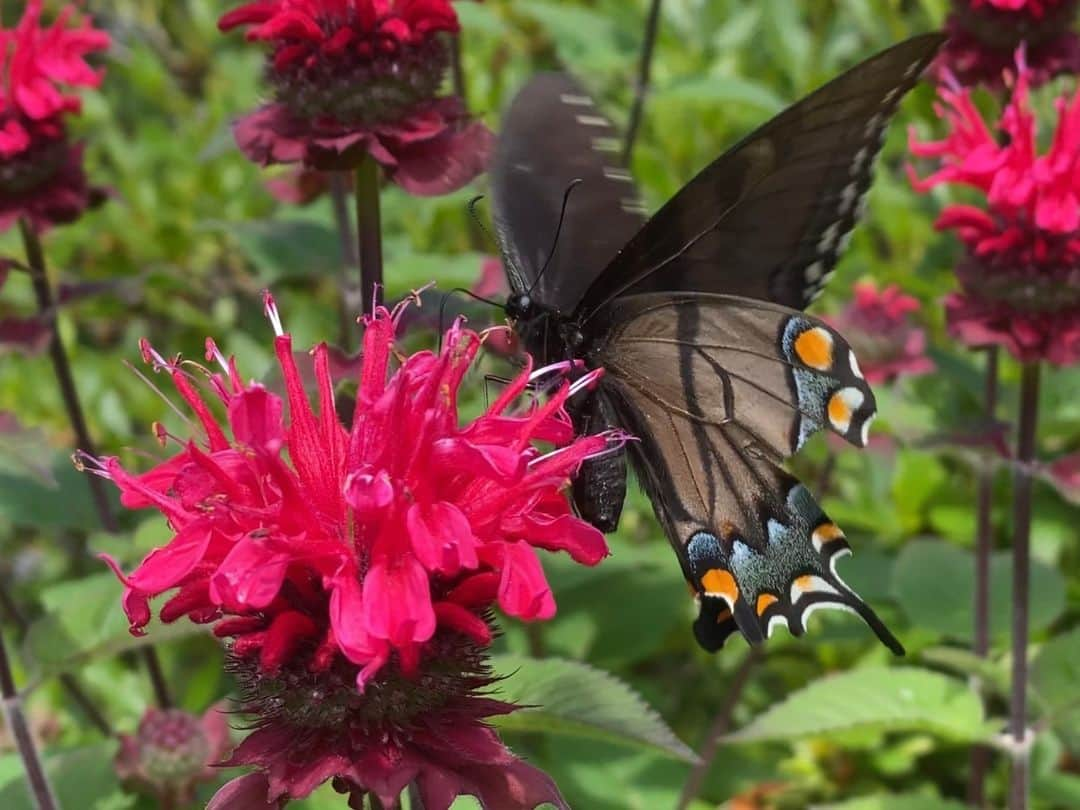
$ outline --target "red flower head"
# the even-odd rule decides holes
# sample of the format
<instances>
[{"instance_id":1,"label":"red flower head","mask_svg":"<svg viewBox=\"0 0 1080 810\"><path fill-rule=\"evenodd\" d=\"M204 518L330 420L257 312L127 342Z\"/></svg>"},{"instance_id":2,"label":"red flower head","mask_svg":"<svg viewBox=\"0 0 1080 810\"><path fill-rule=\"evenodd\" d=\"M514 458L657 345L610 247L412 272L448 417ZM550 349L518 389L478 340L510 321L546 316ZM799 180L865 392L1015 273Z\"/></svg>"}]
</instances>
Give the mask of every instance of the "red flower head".
<instances>
[{"instance_id":1,"label":"red flower head","mask_svg":"<svg viewBox=\"0 0 1080 810\"><path fill-rule=\"evenodd\" d=\"M616 436L575 437L564 406L570 396L595 382L597 371L569 383L570 363L522 372L478 418L462 426L458 420L457 392L484 338L457 323L447 332L441 352L412 354L391 373L397 311L378 308L367 322L354 412L348 429L337 416L326 345L313 349L318 408L313 410L274 304L267 298L287 403L261 385L242 381L236 364L208 341L207 356L221 371L165 359L146 346L146 359L170 376L206 434L148 472L134 476L112 458L96 462L97 472L114 480L128 508L155 507L166 516L175 535L167 545L150 553L129 576L111 563L125 584L124 606L135 634L150 620L150 598L175 590L159 613L167 623L186 615L229 640L230 660L246 689L245 709L256 716L258 728L233 755L233 764L257 764L269 775L270 799L302 796L333 775L350 792L374 791L388 803L407 781L418 780L428 807L446 807L455 790L490 797L488 807L532 807L497 802L508 778L549 784L509 754L481 719L513 708L472 694L489 683L482 656L491 639L490 606L527 620L550 618L556 607L534 549L564 550L581 563L595 565L608 553L601 533L572 514L562 490L584 458L602 452ZM552 393L518 411L513 406L539 384ZM222 422L199 389L200 380L227 416ZM544 454L535 442L557 446Z\"/></svg>"},{"instance_id":2,"label":"red flower head","mask_svg":"<svg viewBox=\"0 0 1080 810\"><path fill-rule=\"evenodd\" d=\"M1032 83L1041 83L1058 74L1080 72L1080 37L1072 30L1078 0L954 0L952 13L945 24L951 37L936 61L939 72L949 75L964 84L984 83L996 87L1001 85L1004 73L1012 67L1014 50L1022 43L1026 43Z\"/></svg>"},{"instance_id":3,"label":"red flower head","mask_svg":"<svg viewBox=\"0 0 1080 810\"><path fill-rule=\"evenodd\" d=\"M120 779L153 795L164 808L184 806L193 802L195 789L199 783L214 781L218 774L213 766L220 762L230 749L230 734L228 724L220 706L213 706L200 718L178 709L148 709L140 722L137 732L133 735L122 734L114 766Z\"/></svg>"},{"instance_id":4,"label":"red flower head","mask_svg":"<svg viewBox=\"0 0 1080 810\"><path fill-rule=\"evenodd\" d=\"M64 115L80 111L80 99L65 90L71 87L97 87L102 76L85 62L86 54L108 47L109 37L86 22L71 29L68 25L75 13L71 5L64 8L50 28L40 26L42 0L29 0L15 29L0 28L0 204L0 231L8 229L19 217L27 217L36 228L74 220L87 207L101 200L100 192L89 187L82 169L82 147L67 142Z\"/></svg>"},{"instance_id":5,"label":"red flower head","mask_svg":"<svg viewBox=\"0 0 1080 810\"><path fill-rule=\"evenodd\" d=\"M946 303L950 331L969 345L1001 344L1021 360L1047 359L1060 365L1080 360L1080 94L1057 100L1058 126L1047 153L1038 154L1036 120L1029 103L1030 73L1021 50L1018 54L1011 98L996 127L1005 135L1000 144L972 102L970 91L949 84L938 89L943 103L938 112L953 129L943 141L921 142L912 133L911 148L914 155L939 159L942 168L921 181L910 172L916 189L922 192L941 184L969 186L984 194L987 208L956 204L944 208L936 227L955 231L968 249L957 271L962 291L949 297Z\"/></svg>"},{"instance_id":6,"label":"red flower head","mask_svg":"<svg viewBox=\"0 0 1080 810\"><path fill-rule=\"evenodd\" d=\"M274 89L275 101L237 121L235 133L239 147L250 159L261 164L301 162L316 169L335 170L354 167L366 153L380 163L389 178L411 193L432 196L460 188L484 169L494 138L482 124L470 121L458 98L437 96L448 65L447 49L441 37L458 33L458 18L449 0L262 0L236 8L218 21L222 31L246 26L248 39L269 44L268 78Z\"/></svg>"},{"instance_id":7,"label":"red flower head","mask_svg":"<svg viewBox=\"0 0 1080 810\"><path fill-rule=\"evenodd\" d=\"M923 330L912 325L909 316L920 308L918 300L901 292L897 285L890 285L881 291L871 282L860 282L854 285L855 298L840 314L825 319L847 338L858 356L866 380L871 383L890 382L901 376L922 374L934 370L934 363L926 354L926 336Z\"/></svg>"}]
</instances>

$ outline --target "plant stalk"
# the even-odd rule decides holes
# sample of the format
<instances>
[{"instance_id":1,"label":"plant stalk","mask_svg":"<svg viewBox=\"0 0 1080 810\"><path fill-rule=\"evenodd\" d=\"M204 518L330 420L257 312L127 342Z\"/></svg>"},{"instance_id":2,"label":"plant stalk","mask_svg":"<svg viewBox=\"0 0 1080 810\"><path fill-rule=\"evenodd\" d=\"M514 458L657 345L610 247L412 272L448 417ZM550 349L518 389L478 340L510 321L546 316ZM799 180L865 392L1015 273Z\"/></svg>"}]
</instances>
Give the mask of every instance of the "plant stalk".
<instances>
[{"instance_id":1,"label":"plant stalk","mask_svg":"<svg viewBox=\"0 0 1080 810\"><path fill-rule=\"evenodd\" d=\"M379 166L370 155L366 155L356 170L355 183L357 232L360 263L360 286L362 297L362 312L366 316L371 314L377 301L382 300L383 275L381 237L381 221L379 191Z\"/></svg>"},{"instance_id":2,"label":"plant stalk","mask_svg":"<svg viewBox=\"0 0 1080 810\"><path fill-rule=\"evenodd\" d=\"M451 75L453 94L460 100L463 106L467 105L466 86L462 58L461 38L463 34L460 32L450 38Z\"/></svg>"},{"instance_id":3,"label":"plant stalk","mask_svg":"<svg viewBox=\"0 0 1080 810\"><path fill-rule=\"evenodd\" d=\"M4 639L0 633L0 693L2 697L3 715L6 726L16 746L23 764L24 770L37 810L54 810L58 807L53 790L44 769L40 755L23 711L20 697L16 690Z\"/></svg>"},{"instance_id":4,"label":"plant stalk","mask_svg":"<svg viewBox=\"0 0 1080 810\"><path fill-rule=\"evenodd\" d=\"M90 456L97 456L96 449L90 435L71 369L71 365L59 333L55 302L48 278L43 249L38 235L32 224L24 218L18 221L40 316L46 319L50 328L49 353L71 427L75 435L78 449ZM101 525L108 533L116 533L119 528L110 506L103 479L94 475L85 475ZM151 647L145 647L143 653L158 704L164 709L171 705L168 691L155 650ZM80 550L85 553L85 546Z\"/></svg>"},{"instance_id":5,"label":"plant stalk","mask_svg":"<svg viewBox=\"0 0 1080 810\"><path fill-rule=\"evenodd\" d=\"M974 621L973 634L973 653L985 659L989 651L990 563L992 548L993 465L983 465L978 474L977 493L977 517L975 555L975 588L973 610ZM978 745L973 747L970 756L968 795L968 804L979 809L985 806L985 780L991 764L992 750L987 746ZM989 425L994 425L997 410L999 353L997 347L990 347L986 353L986 366L984 384L984 417Z\"/></svg>"},{"instance_id":6,"label":"plant stalk","mask_svg":"<svg viewBox=\"0 0 1080 810\"><path fill-rule=\"evenodd\" d=\"M1026 810L1028 803L1030 748L1026 735L1027 731L1028 647L1030 578L1030 539L1033 485L1032 466L1035 450L1040 374L1038 362L1025 363L1022 369L1017 462L1014 479L1012 588L1013 592L1012 669L1009 731L1016 749L1012 754L1009 799L1009 810Z\"/></svg>"},{"instance_id":7,"label":"plant stalk","mask_svg":"<svg viewBox=\"0 0 1080 810\"><path fill-rule=\"evenodd\" d=\"M650 86L651 67L660 18L661 0L651 0L644 35L633 104L629 116L622 155L623 165L630 166L633 149L640 127L645 100Z\"/></svg>"},{"instance_id":8,"label":"plant stalk","mask_svg":"<svg viewBox=\"0 0 1080 810\"><path fill-rule=\"evenodd\" d=\"M362 307L362 301L354 274L359 274L360 262L357 242L353 232L349 208L349 175L343 172L332 172L330 180L330 188L333 212L338 234L342 260L341 273L341 295L339 299L339 339L342 346L349 350L354 348L356 336L356 318Z\"/></svg>"},{"instance_id":9,"label":"plant stalk","mask_svg":"<svg viewBox=\"0 0 1080 810\"><path fill-rule=\"evenodd\" d=\"M713 761L717 754L722 738L730 729L734 710L753 671L764 658L763 646L752 646L743 659L735 673L724 701L716 715L708 732L700 757L700 762L693 768L684 784L676 809L684 810L699 794Z\"/></svg>"},{"instance_id":10,"label":"plant stalk","mask_svg":"<svg viewBox=\"0 0 1080 810\"><path fill-rule=\"evenodd\" d=\"M69 673L62 673L59 677L59 681L62 687L79 707L91 723L95 727L106 736L111 736L113 731L109 723L89 696L85 693L75 677ZM0 582L0 606L8 618L15 626L20 638L24 637L29 628L29 623L18 608L4 584Z\"/></svg>"},{"instance_id":11,"label":"plant stalk","mask_svg":"<svg viewBox=\"0 0 1080 810\"><path fill-rule=\"evenodd\" d=\"M410 810L426 810L418 787L415 782L410 782L407 789L409 800Z\"/></svg>"}]
</instances>

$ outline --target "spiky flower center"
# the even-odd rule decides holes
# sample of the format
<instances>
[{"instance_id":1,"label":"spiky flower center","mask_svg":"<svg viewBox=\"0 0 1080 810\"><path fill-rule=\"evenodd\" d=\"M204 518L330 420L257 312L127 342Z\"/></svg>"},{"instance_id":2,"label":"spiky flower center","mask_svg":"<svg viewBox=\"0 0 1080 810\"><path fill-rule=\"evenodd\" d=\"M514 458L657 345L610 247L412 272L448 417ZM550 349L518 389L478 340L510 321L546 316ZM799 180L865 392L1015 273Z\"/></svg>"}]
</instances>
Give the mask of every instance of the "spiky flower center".
<instances>
[{"instance_id":1,"label":"spiky flower center","mask_svg":"<svg viewBox=\"0 0 1080 810\"><path fill-rule=\"evenodd\" d=\"M291 64L283 68L270 70L269 80L275 89L276 99L287 106L296 117L303 120L328 119L341 124L371 125L399 120L419 103L435 98L449 65L447 47L438 38L432 37L416 45L397 49L394 53L366 57L350 54Z\"/></svg>"}]
</instances>

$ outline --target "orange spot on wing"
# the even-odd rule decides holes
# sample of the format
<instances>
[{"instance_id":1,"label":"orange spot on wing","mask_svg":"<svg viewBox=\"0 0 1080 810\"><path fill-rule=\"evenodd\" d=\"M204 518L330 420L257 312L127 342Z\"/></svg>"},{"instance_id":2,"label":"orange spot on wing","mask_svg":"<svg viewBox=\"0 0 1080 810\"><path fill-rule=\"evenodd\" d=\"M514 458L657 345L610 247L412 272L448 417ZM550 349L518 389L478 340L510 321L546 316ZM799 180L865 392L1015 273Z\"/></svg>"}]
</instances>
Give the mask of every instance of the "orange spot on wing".
<instances>
[{"instance_id":1,"label":"orange spot on wing","mask_svg":"<svg viewBox=\"0 0 1080 810\"><path fill-rule=\"evenodd\" d=\"M702 586L707 594L713 596L720 596L732 604L738 597L738 588L734 578L730 571L718 569L711 569L704 574L701 579Z\"/></svg>"},{"instance_id":2,"label":"orange spot on wing","mask_svg":"<svg viewBox=\"0 0 1080 810\"><path fill-rule=\"evenodd\" d=\"M803 332L794 342L795 353L802 362L812 368L823 371L828 370L833 365L833 341L831 335L820 327L814 327Z\"/></svg>"},{"instance_id":3,"label":"orange spot on wing","mask_svg":"<svg viewBox=\"0 0 1080 810\"><path fill-rule=\"evenodd\" d=\"M721 624L727 621L732 617L732 613L730 609L726 608L718 614L716 620L716 624Z\"/></svg>"},{"instance_id":4,"label":"orange spot on wing","mask_svg":"<svg viewBox=\"0 0 1080 810\"><path fill-rule=\"evenodd\" d=\"M828 405L828 413L831 423L835 426L846 431L846 426L850 424L852 413L850 408L844 399L841 392L836 392L830 399Z\"/></svg>"},{"instance_id":5,"label":"orange spot on wing","mask_svg":"<svg viewBox=\"0 0 1080 810\"><path fill-rule=\"evenodd\" d=\"M813 575L805 575L797 578L794 583L801 591L809 591L813 589Z\"/></svg>"},{"instance_id":6,"label":"orange spot on wing","mask_svg":"<svg viewBox=\"0 0 1080 810\"><path fill-rule=\"evenodd\" d=\"M835 523L829 522L816 527L815 532L825 542L845 537L842 531Z\"/></svg>"},{"instance_id":7,"label":"orange spot on wing","mask_svg":"<svg viewBox=\"0 0 1080 810\"><path fill-rule=\"evenodd\" d=\"M778 597L768 593L763 593L758 596L756 607L756 611L759 616L764 614L764 613L770 606L778 601Z\"/></svg>"}]
</instances>

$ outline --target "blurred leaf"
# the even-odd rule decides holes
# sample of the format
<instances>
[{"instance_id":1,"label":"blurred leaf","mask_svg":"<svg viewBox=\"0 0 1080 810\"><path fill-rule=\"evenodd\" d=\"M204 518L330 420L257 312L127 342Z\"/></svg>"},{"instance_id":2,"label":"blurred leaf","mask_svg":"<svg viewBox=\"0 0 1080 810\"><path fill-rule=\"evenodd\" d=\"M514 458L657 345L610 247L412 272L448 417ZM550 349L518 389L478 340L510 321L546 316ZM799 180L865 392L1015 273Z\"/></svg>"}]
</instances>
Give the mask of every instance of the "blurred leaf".
<instances>
[{"instance_id":1,"label":"blurred leaf","mask_svg":"<svg viewBox=\"0 0 1080 810\"><path fill-rule=\"evenodd\" d=\"M713 105L728 104L748 105L759 109L768 114L776 113L785 107L785 101L766 85L737 76L713 76L697 76L679 80L661 89L657 89L653 95L657 99L677 101L684 103L701 103Z\"/></svg>"},{"instance_id":2,"label":"blurred leaf","mask_svg":"<svg viewBox=\"0 0 1080 810\"><path fill-rule=\"evenodd\" d=\"M972 610L974 587L974 559L972 553L941 541L921 540L907 544L897 558L893 574L893 594L913 624L959 640L970 640L973 632ZM1059 570L1033 559L1030 611L1030 626L1034 632L1047 628L1065 608L1065 586ZM991 559L991 589L990 622L992 638L1000 640L1008 635L1011 616L1011 555L1004 551L995 553Z\"/></svg>"},{"instance_id":3,"label":"blurred leaf","mask_svg":"<svg viewBox=\"0 0 1080 810\"><path fill-rule=\"evenodd\" d=\"M616 30L612 16L591 8L566 3L544 2L537 0L516 0L514 8L533 18L540 23L564 55L567 62L592 71L603 71L622 67L622 60L616 45Z\"/></svg>"},{"instance_id":4,"label":"blurred leaf","mask_svg":"<svg viewBox=\"0 0 1080 810\"><path fill-rule=\"evenodd\" d=\"M920 657L924 662L939 666L961 675L978 677L984 685L1002 696L1007 696L1011 680L1009 672L1000 663L976 655L966 650L953 647L931 647L920 651Z\"/></svg>"},{"instance_id":5,"label":"blurred leaf","mask_svg":"<svg viewBox=\"0 0 1080 810\"><path fill-rule=\"evenodd\" d=\"M907 794L881 794L856 798L842 802L816 805L812 805L812 810L966 810L967 806L961 802L941 798L931 795L911 793Z\"/></svg>"},{"instance_id":6,"label":"blurred leaf","mask_svg":"<svg viewBox=\"0 0 1080 810\"><path fill-rule=\"evenodd\" d=\"M18 476L26 476L42 487L55 488L57 483L48 464L48 459L42 457L41 448L48 445L46 437L41 428L28 428L22 424L15 414L5 411L0 411L0 471Z\"/></svg>"},{"instance_id":7,"label":"blurred leaf","mask_svg":"<svg viewBox=\"0 0 1080 810\"><path fill-rule=\"evenodd\" d=\"M271 285L288 279L313 278L341 273L342 259L337 233L329 227L308 220L268 219L219 226L236 241L242 252L256 269L260 283Z\"/></svg>"},{"instance_id":8,"label":"blurred leaf","mask_svg":"<svg viewBox=\"0 0 1080 810\"><path fill-rule=\"evenodd\" d=\"M913 668L888 668L871 667L842 673L819 680L792 694L757 717L747 726L726 737L731 742L751 742L765 740L797 740L808 735L819 735L841 730L864 727L895 731L908 730L923 730L960 742L971 742L987 738L989 732L983 721L983 710L978 697L960 681L930 671Z\"/></svg>"},{"instance_id":9,"label":"blurred leaf","mask_svg":"<svg viewBox=\"0 0 1080 810\"><path fill-rule=\"evenodd\" d=\"M121 605L122 586L112 573L106 572L81 579L61 583L44 590L40 598L47 614L33 623L24 642L23 651L33 673L41 680L66 671L77 671L90 661L110 657L140 646L205 632L205 630L185 619L165 626L155 619L147 628L146 637L135 637L128 631L129 624Z\"/></svg>"},{"instance_id":10,"label":"blurred leaf","mask_svg":"<svg viewBox=\"0 0 1080 810\"><path fill-rule=\"evenodd\" d=\"M45 756L45 768L55 791L59 806L66 808L82 808L92 810L105 804L115 807L112 801L120 786L113 770L112 763L116 745L112 740L91 745L58 752L47 752ZM17 777L6 781L0 789L0 806L7 810L34 810L36 804L31 798L19 766ZM19 765L18 754L8 754L3 757L4 766L1 771L8 773L7 763L12 759Z\"/></svg>"},{"instance_id":11,"label":"blurred leaf","mask_svg":"<svg viewBox=\"0 0 1080 810\"><path fill-rule=\"evenodd\" d=\"M536 732L587 738L654 750L692 763L697 760L695 753L678 738L651 707L629 686L614 676L583 663L560 659L532 659L521 656L499 655L493 661L495 671L506 678L499 685L501 698L528 707L496 719L500 728L507 731Z\"/></svg>"},{"instance_id":12,"label":"blurred leaf","mask_svg":"<svg viewBox=\"0 0 1080 810\"><path fill-rule=\"evenodd\" d=\"M101 527L92 499L87 481L88 474L74 468L69 454L57 453L47 465L56 486L50 486L35 480L0 472L0 516L19 526L33 526L43 529L91 529Z\"/></svg>"},{"instance_id":13,"label":"blurred leaf","mask_svg":"<svg viewBox=\"0 0 1080 810\"><path fill-rule=\"evenodd\" d=\"M1064 742L1074 754L1080 754L1080 693L1076 687L1080 682L1080 627L1070 632L1052 639L1042 646L1031 665L1031 686L1044 705L1047 717L1061 735Z\"/></svg>"}]
</instances>

